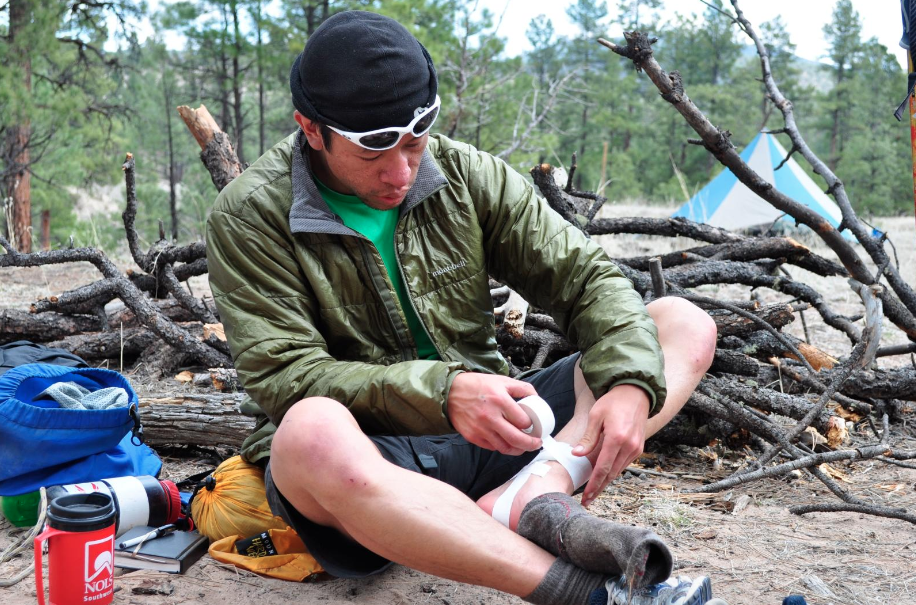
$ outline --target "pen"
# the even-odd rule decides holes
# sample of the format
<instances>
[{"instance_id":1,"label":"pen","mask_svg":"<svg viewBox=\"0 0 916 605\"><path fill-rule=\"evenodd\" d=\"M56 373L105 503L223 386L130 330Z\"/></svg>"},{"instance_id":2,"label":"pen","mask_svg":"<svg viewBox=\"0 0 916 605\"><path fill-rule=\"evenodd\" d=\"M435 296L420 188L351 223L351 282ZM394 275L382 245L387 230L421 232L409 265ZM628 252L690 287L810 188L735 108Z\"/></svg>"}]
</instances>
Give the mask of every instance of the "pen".
<instances>
[{"instance_id":1,"label":"pen","mask_svg":"<svg viewBox=\"0 0 916 605\"><path fill-rule=\"evenodd\" d=\"M119 543L118 546L119 549L125 549L136 545L148 540L154 539L175 530L176 526L174 523L161 526L145 534Z\"/></svg>"}]
</instances>

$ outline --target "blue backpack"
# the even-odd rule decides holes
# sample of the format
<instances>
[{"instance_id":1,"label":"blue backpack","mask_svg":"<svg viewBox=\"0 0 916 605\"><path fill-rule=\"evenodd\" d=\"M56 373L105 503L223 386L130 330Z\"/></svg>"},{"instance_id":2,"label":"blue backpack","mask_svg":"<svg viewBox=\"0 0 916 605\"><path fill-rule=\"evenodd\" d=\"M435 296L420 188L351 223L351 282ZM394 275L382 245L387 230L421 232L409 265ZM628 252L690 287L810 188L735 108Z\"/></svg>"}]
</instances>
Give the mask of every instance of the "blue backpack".
<instances>
[{"instance_id":1,"label":"blue backpack","mask_svg":"<svg viewBox=\"0 0 916 605\"><path fill-rule=\"evenodd\" d=\"M143 443L137 396L127 380L116 371L94 368L77 368L41 363L33 363L15 367L0 376L0 496L14 496L34 491L43 486L84 482L109 477L150 475L158 477L162 464L156 453ZM122 387L128 394L129 406L101 410L65 409L52 399L39 397L47 388L57 382L73 382L91 391L112 387Z\"/></svg>"}]
</instances>

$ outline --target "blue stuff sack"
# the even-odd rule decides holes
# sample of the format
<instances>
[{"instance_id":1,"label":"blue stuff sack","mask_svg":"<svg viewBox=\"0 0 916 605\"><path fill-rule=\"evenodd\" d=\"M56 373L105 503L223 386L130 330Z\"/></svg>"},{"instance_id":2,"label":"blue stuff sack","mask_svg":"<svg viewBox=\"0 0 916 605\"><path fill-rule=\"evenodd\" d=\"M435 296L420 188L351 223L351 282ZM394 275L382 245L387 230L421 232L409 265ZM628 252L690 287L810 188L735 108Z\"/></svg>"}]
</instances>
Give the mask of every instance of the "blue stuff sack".
<instances>
[{"instance_id":1,"label":"blue stuff sack","mask_svg":"<svg viewBox=\"0 0 916 605\"><path fill-rule=\"evenodd\" d=\"M149 475L157 476L161 468L161 461L149 447L141 443L142 433L140 426L137 396L127 380L119 372L96 368L76 368L37 363L18 366L0 376L0 496L11 496L31 492L42 486L83 482L107 477ZM92 392L111 387L123 388L128 394L128 406L101 410L63 409L55 400L39 397L52 384L72 381Z\"/></svg>"}]
</instances>

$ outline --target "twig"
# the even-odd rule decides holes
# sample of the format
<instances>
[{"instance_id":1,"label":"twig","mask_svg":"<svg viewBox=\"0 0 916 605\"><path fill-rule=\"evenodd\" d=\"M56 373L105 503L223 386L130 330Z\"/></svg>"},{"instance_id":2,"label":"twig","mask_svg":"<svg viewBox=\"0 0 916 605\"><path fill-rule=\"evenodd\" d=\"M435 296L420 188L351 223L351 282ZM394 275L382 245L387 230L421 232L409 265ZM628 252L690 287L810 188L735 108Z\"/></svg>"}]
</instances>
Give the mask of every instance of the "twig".
<instances>
[{"instance_id":1,"label":"twig","mask_svg":"<svg viewBox=\"0 0 916 605\"><path fill-rule=\"evenodd\" d=\"M662 270L662 263L660 257L654 257L650 259L650 273L652 281L654 299L658 299L666 296L667 290Z\"/></svg>"},{"instance_id":2,"label":"twig","mask_svg":"<svg viewBox=\"0 0 916 605\"><path fill-rule=\"evenodd\" d=\"M791 513L799 515L815 512L853 512L903 520L911 523L916 524L916 515L908 513L905 509L899 509L863 504L837 503L825 503L823 504L816 504L793 506L788 509Z\"/></svg>"},{"instance_id":3,"label":"twig","mask_svg":"<svg viewBox=\"0 0 916 605\"><path fill-rule=\"evenodd\" d=\"M572 159L571 166L569 171L566 185L564 189L565 192L568 193L572 190L572 184L575 173L577 169L577 153L574 151L572 155Z\"/></svg>"},{"instance_id":4,"label":"twig","mask_svg":"<svg viewBox=\"0 0 916 605\"><path fill-rule=\"evenodd\" d=\"M778 465L759 469L740 474L735 474L723 480L696 488L688 491L704 493L721 491L728 488L747 483L760 479L779 476L792 471L831 462L871 459L881 455L893 454L892 450L882 445L876 445L850 450L843 450L820 453L795 459Z\"/></svg>"}]
</instances>

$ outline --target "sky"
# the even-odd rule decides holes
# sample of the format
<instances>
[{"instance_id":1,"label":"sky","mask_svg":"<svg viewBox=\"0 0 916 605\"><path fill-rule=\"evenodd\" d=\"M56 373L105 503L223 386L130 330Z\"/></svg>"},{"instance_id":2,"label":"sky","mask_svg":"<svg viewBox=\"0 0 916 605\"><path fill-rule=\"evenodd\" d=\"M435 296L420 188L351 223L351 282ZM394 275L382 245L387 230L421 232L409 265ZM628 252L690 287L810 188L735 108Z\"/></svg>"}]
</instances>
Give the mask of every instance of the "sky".
<instances>
[{"instance_id":1,"label":"sky","mask_svg":"<svg viewBox=\"0 0 916 605\"><path fill-rule=\"evenodd\" d=\"M836 0L741 0L739 5L759 33L761 24L781 15L788 28L791 41L796 44L796 55L814 61L823 61L828 50L822 27L830 21ZM496 16L503 14L499 33L507 42L506 55L514 56L531 49L525 33L532 18L543 13L552 20L556 34L563 36L576 35L576 30L564 13L573 0L478 0L478 9L489 8ZM899 45L902 30L899 0L852 0L854 8L858 11L863 28L863 40L874 36L892 52L902 66L906 68L906 52ZM699 0L665 0L666 9L671 13L703 13L707 7ZM614 23L607 32L612 41L622 41L622 29ZM147 21L139 25L140 38L144 38L153 31ZM167 35L167 45L175 47L181 46L182 41L178 35ZM171 0L149 0L150 9L155 9ZM606 0L610 14L616 14L617 0ZM274 3L268 2L268 10Z\"/></svg>"},{"instance_id":2,"label":"sky","mask_svg":"<svg viewBox=\"0 0 916 605\"><path fill-rule=\"evenodd\" d=\"M827 52L827 45L821 28L830 21L836 1L832 0L743 0L738 4L759 33L761 23L781 15L790 35L791 41L797 45L796 54L805 59L823 61ZM497 16L505 11L499 32L507 41L507 54L513 56L531 49L525 33L531 18L543 13L552 20L555 31L560 35L573 35L577 32L566 17L565 11L571 0L479 0L479 6L488 8ZM897 57L902 66L906 67L906 53L898 44L902 33L900 0L853 0L853 6L858 11L863 28L863 40L874 36ZM698 0L666 0L665 5L670 13L680 12L684 14L705 12L706 6ZM622 40L622 30L616 23L607 31L613 41ZM613 15L616 5L616 0L607 0L609 10Z\"/></svg>"}]
</instances>

